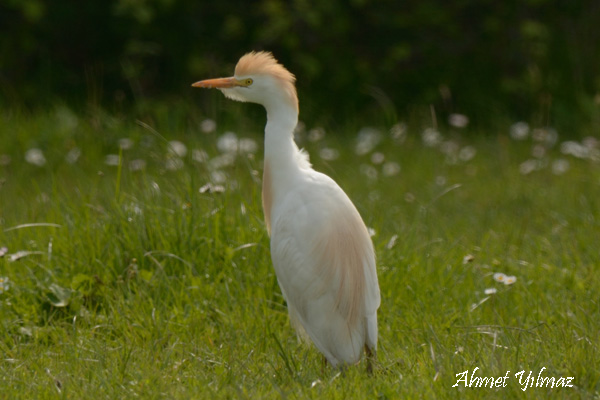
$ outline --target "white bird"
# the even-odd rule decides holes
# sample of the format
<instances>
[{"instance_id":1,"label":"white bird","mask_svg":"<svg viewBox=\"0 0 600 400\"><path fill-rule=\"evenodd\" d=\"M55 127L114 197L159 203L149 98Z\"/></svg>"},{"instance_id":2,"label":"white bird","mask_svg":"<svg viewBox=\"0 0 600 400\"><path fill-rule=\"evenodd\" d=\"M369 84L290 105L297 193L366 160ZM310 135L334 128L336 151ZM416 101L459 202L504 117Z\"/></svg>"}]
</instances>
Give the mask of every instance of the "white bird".
<instances>
[{"instance_id":1,"label":"white bird","mask_svg":"<svg viewBox=\"0 0 600 400\"><path fill-rule=\"evenodd\" d=\"M312 169L306 153L298 148L293 139L293 133L298 121L299 108L294 75L279 63L270 52L250 52L239 59L233 77L204 80L194 83L193 87L220 89L229 99L262 104L267 112L262 198L266 228L270 236L271 255L278 282L287 304L291 322L300 337L308 336L334 368L356 363L361 359L364 347L368 360L367 369L371 371L371 360L376 354L378 336L377 311L380 304L380 296L373 245L367 229L358 211L344 191L328 176Z\"/></svg>"}]
</instances>

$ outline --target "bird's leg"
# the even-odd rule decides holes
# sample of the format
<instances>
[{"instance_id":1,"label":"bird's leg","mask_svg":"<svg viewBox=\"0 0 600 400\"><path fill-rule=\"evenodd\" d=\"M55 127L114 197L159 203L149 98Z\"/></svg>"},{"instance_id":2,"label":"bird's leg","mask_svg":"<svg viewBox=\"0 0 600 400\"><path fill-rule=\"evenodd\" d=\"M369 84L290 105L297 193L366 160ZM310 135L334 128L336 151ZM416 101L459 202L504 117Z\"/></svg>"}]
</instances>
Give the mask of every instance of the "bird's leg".
<instances>
[{"instance_id":1,"label":"bird's leg","mask_svg":"<svg viewBox=\"0 0 600 400\"><path fill-rule=\"evenodd\" d=\"M365 343L365 350L367 362L367 372L370 376L373 372L373 364L376 360L376 352L372 351Z\"/></svg>"},{"instance_id":2,"label":"bird's leg","mask_svg":"<svg viewBox=\"0 0 600 400\"><path fill-rule=\"evenodd\" d=\"M326 357L322 354L321 355L321 374L323 377L325 373L325 369L326 367L328 362Z\"/></svg>"}]
</instances>

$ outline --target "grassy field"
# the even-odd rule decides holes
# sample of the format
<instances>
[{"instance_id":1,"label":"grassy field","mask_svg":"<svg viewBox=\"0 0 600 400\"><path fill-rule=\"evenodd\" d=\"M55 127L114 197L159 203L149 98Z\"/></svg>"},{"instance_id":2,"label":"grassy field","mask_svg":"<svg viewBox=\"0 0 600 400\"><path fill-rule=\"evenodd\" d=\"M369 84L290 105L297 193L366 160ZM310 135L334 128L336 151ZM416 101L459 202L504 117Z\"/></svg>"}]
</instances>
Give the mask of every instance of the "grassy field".
<instances>
[{"instance_id":1,"label":"grassy field","mask_svg":"<svg viewBox=\"0 0 600 400\"><path fill-rule=\"evenodd\" d=\"M4 111L0 118L0 398L141 399L240 398L600 398L600 143L590 138L573 143L552 130L520 124L493 132L463 134L458 128L428 129L428 123L370 128L357 127L332 133L309 126L298 133L299 144L309 151L315 168L332 176L350 195L372 232L377 254L382 303L379 312L379 353L374 376L366 374L364 362L342 373L322 365L316 348L297 342L271 264L260 199L262 164L262 110L229 105L210 120L195 111L168 107L137 116L110 115L94 109L80 116L65 107L34 115ZM523 387L531 372L572 387ZM497 387L476 387L472 377L508 377Z\"/></svg>"}]
</instances>

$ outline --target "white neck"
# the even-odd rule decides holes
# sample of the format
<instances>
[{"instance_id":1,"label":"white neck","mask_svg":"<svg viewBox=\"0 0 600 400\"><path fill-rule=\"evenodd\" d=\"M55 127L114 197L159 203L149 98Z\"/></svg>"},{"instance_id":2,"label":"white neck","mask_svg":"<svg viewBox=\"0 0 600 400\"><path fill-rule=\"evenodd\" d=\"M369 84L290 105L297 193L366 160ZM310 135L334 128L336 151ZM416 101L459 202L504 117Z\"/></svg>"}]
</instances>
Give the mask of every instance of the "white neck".
<instances>
[{"instance_id":1,"label":"white neck","mask_svg":"<svg viewBox=\"0 0 600 400\"><path fill-rule=\"evenodd\" d=\"M267 123L265 129L265 151L262 196L266 227L270 235L271 229L272 206L277 203L281 195L287 192L290 186L294 184L294 178L299 176L300 169L308 165L308 161L300 162L303 158L293 139L293 132L297 123L298 113L297 109L285 103L273 103L265 107L267 111Z\"/></svg>"},{"instance_id":2,"label":"white neck","mask_svg":"<svg viewBox=\"0 0 600 400\"><path fill-rule=\"evenodd\" d=\"M299 150L294 141L293 134L298 118L298 113L296 109L285 103L278 103L266 108L267 112L267 121L265 129L265 162L269 163L273 169L273 174L278 174L277 171L284 173L289 173L300 168L299 161Z\"/></svg>"}]
</instances>

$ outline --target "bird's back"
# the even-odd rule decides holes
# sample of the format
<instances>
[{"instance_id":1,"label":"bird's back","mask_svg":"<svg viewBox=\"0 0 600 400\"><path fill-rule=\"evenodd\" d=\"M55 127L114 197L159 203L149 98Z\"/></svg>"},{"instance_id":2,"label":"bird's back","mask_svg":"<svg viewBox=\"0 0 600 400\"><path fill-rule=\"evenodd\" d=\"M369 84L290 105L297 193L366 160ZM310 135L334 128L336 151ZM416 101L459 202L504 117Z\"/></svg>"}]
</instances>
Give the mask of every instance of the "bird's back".
<instances>
[{"instance_id":1,"label":"bird's back","mask_svg":"<svg viewBox=\"0 0 600 400\"><path fill-rule=\"evenodd\" d=\"M354 363L360 359L365 344L374 352L377 344L377 311L380 301L373 246L367 230L358 212L348 197L334 181L325 175L308 168L274 203L271 212L271 255L280 286L288 304L290 316L298 330L300 325L333 365Z\"/></svg>"}]
</instances>

